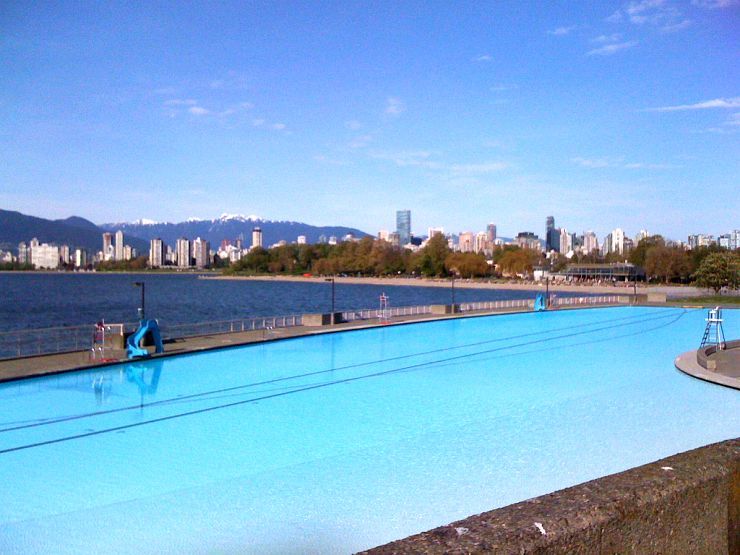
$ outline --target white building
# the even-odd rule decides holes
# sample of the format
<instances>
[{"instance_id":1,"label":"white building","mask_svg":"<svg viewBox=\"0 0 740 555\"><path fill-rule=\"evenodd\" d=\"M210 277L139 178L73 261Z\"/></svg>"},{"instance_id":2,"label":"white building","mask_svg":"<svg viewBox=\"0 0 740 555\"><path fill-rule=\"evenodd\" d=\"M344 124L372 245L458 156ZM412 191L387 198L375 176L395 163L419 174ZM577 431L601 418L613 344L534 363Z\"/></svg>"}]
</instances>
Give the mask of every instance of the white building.
<instances>
[{"instance_id":1,"label":"white building","mask_svg":"<svg viewBox=\"0 0 740 555\"><path fill-rule=\"evenodd\" d=\"M186 238L178 238L176 244L177 267L182 268L190 268L192 255L191 248L191 242Z\"/></svg>"},{"instance_id":2,"label":"white building","mask_svg":"<svg viewBox=\"0 0 740 555\"><path fill-rule=\"evenodd\" d=\"M58 269L60 262L60 252L58 246L42 243L44 244L37 244L31 248L31 264L37 269Z\"/></svg>"},{"instance_id":3,"label":"white building","mask_svg":"<svg viewBox=\"0 0 740 555\"><path fill-rule=\"evenodd\" d=\"M297 238L297 244L299 245L303 245L307 244L307 237L304 235L299 235Z\"/></svg>"},{"instance_id":4,"label":"white building","mask_svg":"<svg viewBox=\"0 0 740 555\"><path fill-rule=\"evenodd\" d=\"M192 256L194 259L196 268L201 269L210 267L210 247L209 242L198 237L193 241L192 248Z\"/></svg>"},{"instance_id":5,"label":"white building","mask_svg":"<svg viewBox=\"0 0 740 555\"><path fill-rule=\"evenodd\" d=\"M598 240L596 234L592 231L586 231L583 235L583 253L588 254L599 250Z\"/></svg>"},{"instance_id":6,"label":"white building","mask_svg":"<svg viewBox=\"0 0 740 555\"><path fill-rule=\"evenodd\" d=\"M260 249L263 245L263 241L262 230L258 227L254 227L252 233L252 249L260 247Z\"/></svg>"},{"instance_id":7,"label":"white building","mask_svg":"<svg viewBox=\"0 0 740 555\"><path fill-rule=\"evenodd\" d=\"M74 264L76 268L82 268L86 267L88 262L87 259L87 251L80 248L76 248L74 255Z\"/></svg>"},{"instance_id":8,"label":"white building","mask_svg":"<svg viewBox=\"0 0 740 555\"><path fill-rule=\"evenodd\" d=\"M163 242L160 238L150 239L149 266L152 268L158 268L163 266L165 261L165 246Z\"/></svg>"},{"instance_id":9,"label":"white building","mask_svg":"<svg viewBox=\"0 0 740 555\"><path fill-rule=\"evenodd\" d=\"M114 260L118 261L125 260L124 239L124 235L122 230L118 230L115 234L115 243Z\"/></svg>"}]
</instances>

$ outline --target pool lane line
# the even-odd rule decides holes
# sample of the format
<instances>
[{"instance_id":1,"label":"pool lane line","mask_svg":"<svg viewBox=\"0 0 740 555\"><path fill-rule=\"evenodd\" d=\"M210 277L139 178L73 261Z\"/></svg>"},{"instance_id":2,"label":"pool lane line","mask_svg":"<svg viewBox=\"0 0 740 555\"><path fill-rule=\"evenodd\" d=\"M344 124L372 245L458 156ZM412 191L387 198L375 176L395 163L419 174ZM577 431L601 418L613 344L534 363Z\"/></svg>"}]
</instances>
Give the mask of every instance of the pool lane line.
<instances>
[{"instance_id":1,"label":"pool lane line","mask_svg":"<svg viewBox=\"0 0 740 555\"><path fill-rule=\"evenodd\" d=\"M511 340L597 325L608 322L622 322L626 320L635 320L631 323L640 323L656 319L669 318L671 314L663 314L651 318L638 320L639 316L633 316L563 327L471 343L393 357L299 374L218 389L140 404L99 411L55 418L49 418L2 429L0 429L0 433L14 431L47 425L111 414L119 412L179 403L185 401L204 398L208 396L244 389L323 374L333 372L380 364L443 352Z\"/></svg>"},{"instance_id":2,"label":"pool lane line","mask_svg":"<svg viewBox=\"0 0 740 555\"><path fill-rule=\"evenodd\" d=\"M338 380L305 386L295 390L276 393L234 402L156 418L144 421L98 430L13 447L0 450L0 455L28 449L51 445L68 441L130 429L145 425L159 423L183 417L201 414L288 395L356 381L398 373L431 365L463 359L482 354L561 339L614 328L620 326L609 326L595 330L584 331L536 340L509 346L500 347L476 353L456 356L378 372L370 374L345 378ZM684 309L679 317L665 325L671 325L686 313Z\"/></svg>"}]
</instances>

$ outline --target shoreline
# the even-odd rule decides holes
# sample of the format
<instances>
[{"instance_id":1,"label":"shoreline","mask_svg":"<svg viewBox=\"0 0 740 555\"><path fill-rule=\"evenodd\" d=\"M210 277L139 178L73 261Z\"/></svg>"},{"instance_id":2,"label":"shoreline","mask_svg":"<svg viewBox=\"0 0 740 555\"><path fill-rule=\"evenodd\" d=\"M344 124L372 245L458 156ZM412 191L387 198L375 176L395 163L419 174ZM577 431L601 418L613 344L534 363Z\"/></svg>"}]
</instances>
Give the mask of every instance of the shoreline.
<instances>
[{"instance_id":1,"label":"shoreline","mask_svg":"<svg viewBox=\"0 0 740 555\"><path fill-rule=\"evenodd\" d=\"M335 277L335 284L358 285L373 285L431 287L450 288L452 282L448 279L441 279L394 277L383 278L371 277ZM455 288L470 289L543 291L547 288L544 282L517 283L487 282L462 279L455 279ZM559 284L550 283L549 290L555 292L584 292L602 294L632 294L633 287L630 281L625 285L581 285ZM213 280L295 282L308 283L324 283L328 278L314 276L310 277L281 275L261 276L220 276L201 276L200 279ZM693 297L707 295L706 291L693 286L648 285L637 284L637 293L664 293L669 297Z\"/></svg>"}]
</instances>

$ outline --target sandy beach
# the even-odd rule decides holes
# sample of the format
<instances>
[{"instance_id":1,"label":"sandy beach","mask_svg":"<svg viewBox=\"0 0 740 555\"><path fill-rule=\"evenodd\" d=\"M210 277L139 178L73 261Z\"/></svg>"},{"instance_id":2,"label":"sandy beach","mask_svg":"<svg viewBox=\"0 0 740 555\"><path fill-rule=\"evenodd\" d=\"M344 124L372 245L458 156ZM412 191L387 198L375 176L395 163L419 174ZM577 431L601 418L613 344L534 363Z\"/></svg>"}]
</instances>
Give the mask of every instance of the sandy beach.
<instances>
[{"instance_id":1,"label":"sandy beach","mask_svg":"<svg viewBox=\"0 0 740 555\"><path fill-rule=\"evenodd\" d=\"M334 281L338 284L354 284L400 286L433 287L451 288L451 281L447 279L436 279L391 277L387 278L365 277L341 277L337 276ZM546 287L544 282L497 282L455 279L455 288L480 289L519 290L543 291ZM590 285L558 284L550 283L549 291L578 292L604 294L625 293L630 294L634 291L632 282L627 284L619 282L615 285ZM708 291L691 286L646 285L637 283L637 293L664 293L671 298L690 297L708 295ZM313 276L309 277L281 275L277 276L205 276L201 279L232 280L280 281L293 282L324 282L328 278Z\"/></svg>"}]
</instances>

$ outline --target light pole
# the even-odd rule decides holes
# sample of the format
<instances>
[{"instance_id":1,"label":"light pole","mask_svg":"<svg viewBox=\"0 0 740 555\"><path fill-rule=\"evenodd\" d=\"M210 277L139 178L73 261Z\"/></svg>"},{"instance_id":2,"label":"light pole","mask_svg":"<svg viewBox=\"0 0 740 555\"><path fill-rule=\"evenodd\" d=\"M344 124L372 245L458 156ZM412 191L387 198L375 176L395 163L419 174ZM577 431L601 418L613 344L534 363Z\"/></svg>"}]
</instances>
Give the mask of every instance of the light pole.
<instances>
[{"instance_id":1,"label":"light pole","mask_svg":"<svg viewBox=\"0 0 740 555\"><path fill-rule=\"evenodd\" d=\"M330 278L325 278L325 281L331 282L331 313L330 320L332 326L335 322L335 277L333 276Z\"/></svg>"},{"instance_id":2,"label":"light pole","mask_svg":"<svg viewBox=\"0 0 740 555\"><path fill-rule=\"evenodd\" d=\"M455 310L454 305L455 307L455 274L453 271L452 275L451 284L451 300L452 308L453 312Z\"/></svg>"},{"instance_id":3,"label":"light pole","mask_svg":"<svg viewBox=\"0 0 740 555\"><path fill-rule=\"evenodd\" d=\"M549 276L546 276L546 307L549 308L550 306L549 286Z\"/></svg>"},{"instance_id":4,"label":"light pole","mask_svg":"<svg viewBox=\"0 0 740 555\"><path fill-rule=\"evenodd\" d=\"M145 320L145 283L138 281L133 283L134 285L141 288L141 302L139 310L139 316L140 320Z\"/></svg>"}]
</instances>

